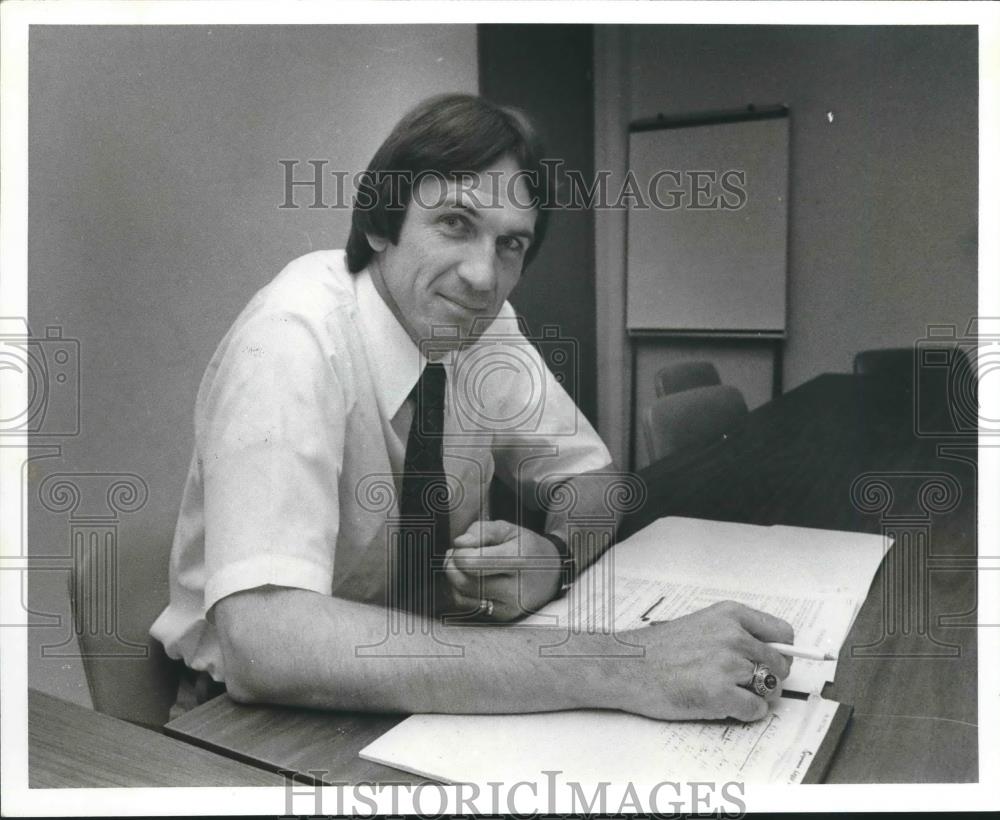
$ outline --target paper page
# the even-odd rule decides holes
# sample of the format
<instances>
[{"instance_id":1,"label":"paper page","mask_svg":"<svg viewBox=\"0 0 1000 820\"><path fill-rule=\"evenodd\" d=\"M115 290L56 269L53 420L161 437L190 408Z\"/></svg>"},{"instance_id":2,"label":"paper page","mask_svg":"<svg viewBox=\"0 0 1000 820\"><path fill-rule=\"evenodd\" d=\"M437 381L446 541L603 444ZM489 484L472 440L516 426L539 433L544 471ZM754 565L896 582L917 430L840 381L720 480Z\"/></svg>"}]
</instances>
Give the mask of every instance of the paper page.
<instances>
[{"instance_id":1,"label":"paper page","mask_svg":"<svg viewBox=\"0 0 1000 820\"><path fill-rule=\"evenodd\" d=\"M844 593L863 601L876 571L891 543L885 536L827 530L782 526L762 526L668 516L658 520L616 545L614 549L616 567L625 573L699 584L705 581L728 588L756 590L764 583L772 590L783 590L800 596L821 593Z\"/></svg>"},{"instance_id":2,"label":"paper page","mask_svg":"<svg viewBox=\"0 0 1000 820\"><path fill-rule=\"evenodd\" d=\"M684 584L661 583L655 591L659 596L656 608L646 614L647 621L669 620L694 612L719 601L734 600L788 621L795 631L795 642L803 646L815 647L836 657L848 633L857 608L855 600L844 596L825 594L811 597L747 592L743 590L700 587ZM817 661L798 658L793 660L791 673L782 686L792 691L819 692L827 681L831 681L835 678L836 661ZM650 585L643 579L632 579L619 575L619 579L627 586L635 584ZM633 628L644 624L640 620Z\"/></svg>"},{"instance_id":3,"label":"paper page","mask_svg":"<svg viewBox=\"0 0 1000 820\"><path fill-rule=\"evenodd\" d=\"M735 780L754 783L795 783L801 780L824 737L838 706L836 702L811 697L808 701L781 698L766 717L752 724L735 721L661 721L613 711L578 711L521 715L418 715L407 719L361 751L361 757L449 783L466 782L484 784L491 781L547 783L544 771L560 771L560 781L652 783L689 780Z\"/></svg>"},{"instance_id":4,"label":"paper page","mask_svg":"<svg viewBox=\"0 0 1000 820\"><path fill-rule=\"evenodd\" d=\"M562 626L598 632L629 629L646 622L640 617L661 596L666 597L659 618L675 618L719 600L732 599L787 619L795 627L797 644L814 646L837 656L870 586L873 577L891 541L879 535L783 526L763 526L677 517L661 518L618 544L582 575L566 598L552 603L523 623ZM786 687L793 691L815 692L835 676L836 662L796 660Z\"/></svg>"}]
</instances>

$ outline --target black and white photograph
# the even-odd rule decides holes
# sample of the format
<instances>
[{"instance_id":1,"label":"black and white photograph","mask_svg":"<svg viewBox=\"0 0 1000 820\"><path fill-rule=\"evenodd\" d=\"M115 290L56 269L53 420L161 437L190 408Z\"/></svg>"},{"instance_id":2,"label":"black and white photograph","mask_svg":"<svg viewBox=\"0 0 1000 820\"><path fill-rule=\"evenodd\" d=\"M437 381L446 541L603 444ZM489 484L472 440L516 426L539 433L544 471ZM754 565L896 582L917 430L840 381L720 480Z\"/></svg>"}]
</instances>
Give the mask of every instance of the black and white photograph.
<instances>
[{"instance_id":1,"label":"black and white photograph","mask_svg":"<svg viewBox=\"0 0 1000 820\"><path fill-rule=\"evenodd\" d=\"M419 3L212 3L4 3L1 323L3 814L477 815L725 813L805 809L894 810L997 809L1000 609L996 507L1000 346L996 191L1000 15L985 3Z\"/></svg>"}]
</instances>

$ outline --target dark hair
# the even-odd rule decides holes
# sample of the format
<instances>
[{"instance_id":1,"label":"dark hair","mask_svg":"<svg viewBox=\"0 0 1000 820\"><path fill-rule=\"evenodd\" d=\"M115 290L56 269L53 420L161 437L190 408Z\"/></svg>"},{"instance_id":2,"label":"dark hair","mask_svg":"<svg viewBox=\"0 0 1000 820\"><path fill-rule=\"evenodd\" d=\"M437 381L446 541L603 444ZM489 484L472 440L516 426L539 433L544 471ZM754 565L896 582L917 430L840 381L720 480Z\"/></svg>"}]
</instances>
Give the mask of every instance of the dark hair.
<instances>
[{"instance_id":1,"label":"dark hair","mask_svg":"<svg viewBox=\"0 0 1000 820\"><path fill-rule=\"evenodd\" d=\"M426 99L403 117L377 151L360 179L353 205L352 224L346 247L348 269L353 273L363 270L375 255L365 235L370 233L397 244L412 192L412 182L421 173L431 173L445 176L480 172L509 154L523 171L532 201L540 203L534 231L534 240L525 255L525 267L536 254L543 240L548 219L545 190L546 176L541 165L542 148L533 126L524 114L515 109L495 104L481 97L462 94L447 94Z\"/></svg>"}]
</instances>

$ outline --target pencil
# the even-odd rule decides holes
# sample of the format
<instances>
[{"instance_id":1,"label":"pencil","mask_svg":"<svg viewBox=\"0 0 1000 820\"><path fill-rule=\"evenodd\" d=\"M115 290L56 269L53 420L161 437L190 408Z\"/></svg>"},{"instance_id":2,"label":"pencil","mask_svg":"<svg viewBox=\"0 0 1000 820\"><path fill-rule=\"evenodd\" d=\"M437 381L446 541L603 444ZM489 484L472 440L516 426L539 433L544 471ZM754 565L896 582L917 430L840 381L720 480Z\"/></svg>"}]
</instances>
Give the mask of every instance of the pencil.
<instances>
[{"instance_id":1,"label":"pencil","mask_svg":"<svg viewBox=\"0 0 1000 820\"><path fill-rule=\"evenodd\" d=\"M838 660L836 657L817 648L813 647L809 647L795 646L783 643L769 642L768 646L778 651L783 655L805 659L824 661Z\"/></svg>"}]
</instances>

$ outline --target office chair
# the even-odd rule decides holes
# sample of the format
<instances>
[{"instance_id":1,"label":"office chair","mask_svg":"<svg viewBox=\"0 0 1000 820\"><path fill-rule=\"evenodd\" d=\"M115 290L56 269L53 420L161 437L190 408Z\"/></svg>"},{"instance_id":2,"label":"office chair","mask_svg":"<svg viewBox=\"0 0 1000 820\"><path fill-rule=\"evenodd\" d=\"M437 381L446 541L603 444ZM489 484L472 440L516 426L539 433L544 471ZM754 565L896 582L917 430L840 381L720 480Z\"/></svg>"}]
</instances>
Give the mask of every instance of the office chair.
<instances>
[{"instance_id":1,"label":"office chair","mask_svg":"<svg viewBox=\"0 0 1000 820\"><path fill-rule=\"evenodd\" d=\"M976 381L977 370L976 355L973 348L946 341L928 340L914 347L904 348L889 348L864 350L856 354L853 361L853 374L858 375L882 374L912 376L918 365L925 374L934 369L948 371L953 379L959 378Z\"/></svg>"},{"instance_id":2,"label":"office chair","mask_svg":"<svg viewBox=\"0 0 1000 820\"><path fill-rule=\"evenodd\" d=\"M721 384L721 380L715 366L709 361L690 361L669 365L660 369L656 375L655 382L656 395L660 397L694 388Z\"/></svg>"},{"instance_id":3,"label":"office chair","mask_svg":"<svg viewBox=\"0 0 1000 820\"><path fill-rule=\"evenodd\" d=\"M155 729L162 727L176 698L181 665L167 656L159 642L148 635L148 629L169 601L168 572L169 540L145 550L124 549L117 545L97 542L96 540L76 547L70 581L70 597L75 631L78 638L87 682L96 711Z\"/></svg>"},{"instance_id":4,"label":"office chair","mask_svg":"<svg viewBox=\"0 0 1000 820\"><path fill-rule=\"evenodd\" d=\"M711 385L686 390L659 398L643 412L643 427L651 462L655 461L679 450L706 446L721 438L724 434L737 428L748 412L743 396L737 388L727 385Z\"/></svg>"},{"instance_id":5,"label":"office chair","mask_svg":"<svg viewBox=\"0 0 1000 820\"><path fill-rule=\"evenodd\" d=\"M864 350L856 354L853 361L853 374L858 375L866 375L879 374L897 376L912 376L915 358L915 352L913 348L885 348Z\"/></svg>"},{"instance_id":6,"label":"office chair","mask_svg":"<svg viewBox=\"0 0 1000 820\"><path fill-rule=\"evenodd\" d=\"M925 433L934 432L962 434L974 433L981 423L981 412L978 394L978 360L976 348L969 343L959 344L953 340L929 338L918 342L914 347L864 350L854 356L853 374L863 376L878 376L872 382L888 382L906 392L918 429Z\"/></svg>"}]
</instances>

